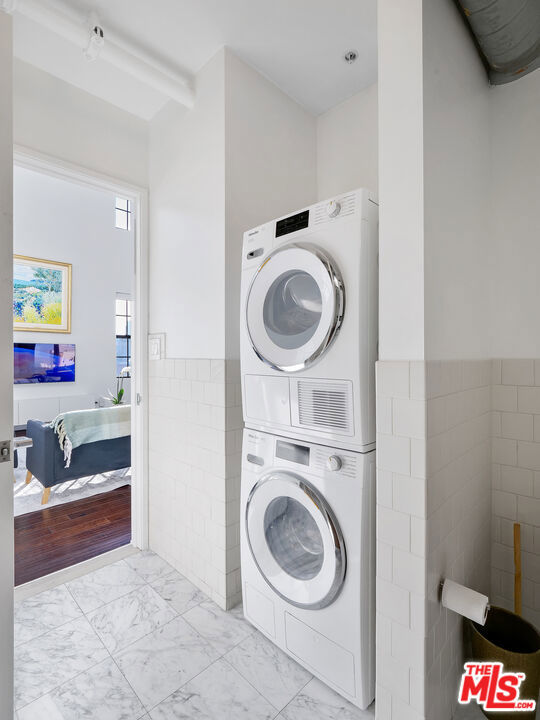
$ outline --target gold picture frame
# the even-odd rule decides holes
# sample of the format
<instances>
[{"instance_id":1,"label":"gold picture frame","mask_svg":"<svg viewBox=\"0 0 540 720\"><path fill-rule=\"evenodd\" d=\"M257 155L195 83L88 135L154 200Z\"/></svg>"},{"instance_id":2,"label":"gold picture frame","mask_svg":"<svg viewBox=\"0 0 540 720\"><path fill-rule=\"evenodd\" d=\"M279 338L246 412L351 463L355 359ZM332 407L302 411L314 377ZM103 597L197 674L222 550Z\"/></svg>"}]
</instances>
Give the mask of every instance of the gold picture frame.
<instances>
[{"instance_id":1,"label":"gold picture frame","mask_svg":"<svg viewBox=\"0 0 540 720\"><path fill-rule=\"evenodd\" d=\"M66 263L20 255L14 255L13 278L13 314L15 331L62 333L71 333L71 313L72 267L71 263Z\"/></svg>"}]
</instances>

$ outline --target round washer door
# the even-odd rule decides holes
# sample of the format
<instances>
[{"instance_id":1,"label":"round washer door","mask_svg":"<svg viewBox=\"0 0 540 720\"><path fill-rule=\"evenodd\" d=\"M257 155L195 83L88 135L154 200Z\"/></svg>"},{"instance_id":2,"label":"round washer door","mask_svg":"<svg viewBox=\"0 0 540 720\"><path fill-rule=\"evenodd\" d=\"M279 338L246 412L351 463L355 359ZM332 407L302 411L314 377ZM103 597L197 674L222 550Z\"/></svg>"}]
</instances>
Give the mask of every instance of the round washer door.
<instances>
[{"instance_id":1,"label":"round washer door","mask_svg":"<svg viewBox=\"0 0 540 720\"><path fill-rule=\"evenodd\" d=\"M302 478L291 473L277 472L265 476L254 486L249 496L246 508L246 533L250 549L255 562L264 578L277 594L293 605L304 608L319 609L327 606L337 597L343 585L346 569L346 553L343 537L335 516L323 497L312 485Z\"/></svg>"},{"instance_id":2,"label":"round washer door","mask_svg":"<svg viewBox=\"0 0 540 720\"><path fill-rule=\"evenodd\" d=\"M328 255L314 245L304 244L291 244L274 250L262 263L254 277L247 296L246 309L247 330L254 350L260 359L275 369L287 372L302 370L317 361L332 343L341 325L344 311L344 290L341 275Z\"/></svg>"}]
</instances>

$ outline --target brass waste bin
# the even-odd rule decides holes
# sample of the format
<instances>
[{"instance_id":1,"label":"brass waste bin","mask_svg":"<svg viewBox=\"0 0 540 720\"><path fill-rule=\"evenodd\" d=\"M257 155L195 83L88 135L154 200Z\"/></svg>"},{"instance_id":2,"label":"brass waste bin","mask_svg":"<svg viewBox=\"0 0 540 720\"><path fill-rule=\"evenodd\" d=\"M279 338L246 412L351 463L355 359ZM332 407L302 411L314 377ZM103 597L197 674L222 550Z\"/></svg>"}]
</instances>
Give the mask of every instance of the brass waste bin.
<instances>
[{"instance_id":1,"label":"brass waste bin","mask_svg":"<svg viewBox=\"0 0 540 720\"><path fill-rule=\"evenodd\" d=\"M472 649L472 661L485 662L503 662L505 672L522 672L527 675L520 687L520 699L538 699L540 688L540 635L534 627L518 615L499 607L492 606L484 626L470 621ZM540 712L538 706L534 711L526 712L521 711L509 712L483 712L491 720L504 720L515 719L527 720L540 719Z\"/></svg>"}]
</instances>

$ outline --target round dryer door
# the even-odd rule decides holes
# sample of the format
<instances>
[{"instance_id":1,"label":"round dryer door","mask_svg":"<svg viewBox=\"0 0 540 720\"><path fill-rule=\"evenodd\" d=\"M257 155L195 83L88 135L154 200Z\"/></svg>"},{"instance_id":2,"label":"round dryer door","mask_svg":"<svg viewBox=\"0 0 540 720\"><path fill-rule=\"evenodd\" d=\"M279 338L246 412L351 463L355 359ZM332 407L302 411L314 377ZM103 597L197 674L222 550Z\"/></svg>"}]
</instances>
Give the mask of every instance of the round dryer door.
<instances>
[{"instance_id":1,"label":"round dryer door","mask_svg":"<svg viewBox=\"0 0 540 720\"><path fill-rule=\"evenodd\" d=\"M302 478L290 473L281 472L264 476L252 489L246 506L246 534L253 558L265 580L279 596L295 606L312 609L319 609L327 606L338 596L344 582L346 567L346 556L344 542L337 520L325 500L312 485Z\"/></svg>"},{"instance_id":2,"label":"round dryer door","mask_svg":"<svg viewBox=\"0 0 540 720\"><path fill-rule=\"evenodd\" d=\"M291 372L302 370L317 361L332 343L342 322L344 310L344 291L341 276L331 260L324 252L315 246L306 244L290 244L273 251L260 266L249 289L246 306L246 319L249 336L254 350L261 360L277 370Z\"/></svg>"}]
</instances>

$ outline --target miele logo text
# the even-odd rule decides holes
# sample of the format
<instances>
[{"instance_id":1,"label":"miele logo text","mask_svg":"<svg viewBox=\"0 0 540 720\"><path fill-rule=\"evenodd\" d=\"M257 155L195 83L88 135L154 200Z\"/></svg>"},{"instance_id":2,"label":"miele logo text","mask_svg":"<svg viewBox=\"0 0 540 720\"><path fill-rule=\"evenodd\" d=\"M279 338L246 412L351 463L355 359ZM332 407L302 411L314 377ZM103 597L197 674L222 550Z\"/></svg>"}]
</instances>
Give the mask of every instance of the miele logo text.
<instances>
[{"instance_id":1,"label":"miele logo text","mask_svg":"<svg viewBox=\"0 0 540 720\"><path fill-rule=\"evenodd\" d=\"M464 665L465 671L462 677L458 700L460 704L467 704L474 700L483 707L485 711L520 711L529 712L535 709L537 701L530 699L520 699L520 686L526 677L524 673L504 672L504 665L499 662L485 662L479 663L469 662Z\"/></svg>"}]
</instances>

